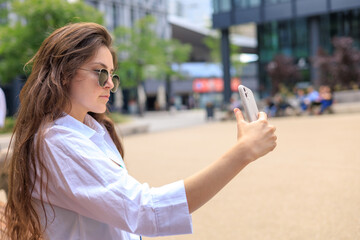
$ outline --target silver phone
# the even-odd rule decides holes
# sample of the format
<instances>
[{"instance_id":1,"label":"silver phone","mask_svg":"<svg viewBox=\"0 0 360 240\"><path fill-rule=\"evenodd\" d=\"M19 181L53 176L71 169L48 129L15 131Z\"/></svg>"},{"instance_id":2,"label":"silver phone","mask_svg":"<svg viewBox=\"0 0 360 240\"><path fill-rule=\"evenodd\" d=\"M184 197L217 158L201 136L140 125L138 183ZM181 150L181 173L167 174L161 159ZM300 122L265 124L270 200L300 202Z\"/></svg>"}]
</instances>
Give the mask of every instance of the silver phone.
<instances>
[{"instance_id":1,"label":"silver phone","mask_svg":"<svg viewBox=\"0 0 360 240\"><path fill-rule=\"evenodd\" d=\"M245 111L245 119L249 122L256 121L258 118L258 108L252 91L248 88L242 85L239 85L238 90L240 95L241 101Z\"/></svg>"}]
</instances>

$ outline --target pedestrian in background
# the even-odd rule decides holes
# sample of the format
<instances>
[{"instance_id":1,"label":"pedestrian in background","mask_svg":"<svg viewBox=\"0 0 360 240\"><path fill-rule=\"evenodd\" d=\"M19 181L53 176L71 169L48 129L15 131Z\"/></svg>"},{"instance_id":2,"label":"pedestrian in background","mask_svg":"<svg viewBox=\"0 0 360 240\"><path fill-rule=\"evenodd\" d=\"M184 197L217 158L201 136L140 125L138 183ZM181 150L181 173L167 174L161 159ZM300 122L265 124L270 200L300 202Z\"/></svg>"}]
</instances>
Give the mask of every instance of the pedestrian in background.
<instances>
[{"instance_id":1,"label":"pedestrian in background","mask_svg":"<svg viewBox=\"0 0 360 240\"><path fill-rule=\"evenodd\" d=\"M307 109L310 114L314 114L314 108L320 106L321 104L321 98L319 93L313 86L309 86L307 89L307 94L305 100L305 104L307 105Z\"/></svg>"},{"instance_id":2,"label":"pedestrian in background","mask_svg":"<svg viewBox=\"0 0 360 240\"><path fill-rule=\"evenodd\" d=\"M5 95L1 87L0 90L0 128L4 127L5 126L5 122L7 110L6 105L6 100Z\"/></svg>"},{"instance_id":3,"label":"pedestrian in background","mask_svg":"<svg viewBox=\"0 0 360 240\"><path fill-rule=\"evenodd\" d=\"M212 102L208 102L206 105L206 120L214 120L214 104Z\"/></svg>"},{"instance_id":4,"label":"pedestrian in background","mask_svg":"<svg viewBox=\"0 0 360 240\"><path fill-rule=\"evenodd\" d=\"M329 111L330 113L334 113L333 112L331 107L333 103L333 99L332 92L330 87L326 85L321 85L319 91L321 105L318 114L322 114L326 111Z\"/></svg>"},{"instance_id":5,"label":"pedestrian in background","mask_svg":"<svg viewBox=\"0 0 360 240\"><path fill-rule=\"evenodd\" d=\"M110 93L116 91L119 84L119 77L113 73L117 65L116 55L111 46L111 36L104 27L93 23L79 23L68 25L54 31L42 44L39 50L31 60L32 71L20 94L20 106L14 133L14 150L10 163L10 177L8 201L5 210L7 233L11 239L136 239L141 239L140 235L157 236L192 233L191 213L207 202L246 166L253 161L273 150L276 145L275 127L268 124L266 113L260 113L257 121L250 123L245 122L240 109L234 110L237 121L237 141L223 156L201 171L185 179L156 188L151 188L146 184L141 184L128 173L124 160L124 149L115 131L114 124L105 114Z\"/></svg>"}]
</instances>

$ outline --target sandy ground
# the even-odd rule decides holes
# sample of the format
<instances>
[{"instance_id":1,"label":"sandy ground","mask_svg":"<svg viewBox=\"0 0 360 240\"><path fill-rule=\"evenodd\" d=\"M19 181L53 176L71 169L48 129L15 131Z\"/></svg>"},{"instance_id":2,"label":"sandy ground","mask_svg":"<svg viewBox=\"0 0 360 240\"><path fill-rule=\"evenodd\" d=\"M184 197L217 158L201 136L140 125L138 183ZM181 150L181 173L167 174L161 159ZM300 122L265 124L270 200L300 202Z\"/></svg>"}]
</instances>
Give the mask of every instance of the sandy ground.
<instances>
[{"instance_id":1,"label":"sandy ground","mask_svg":"<svg viewBox=\"0 0 360 240\"><path fill-rule=\"evenodd\" d=\"M190 235L163 237L154 239L215 240L225 239L264 240L302 240L306 239L319 240L360 239L360 113L355 114L331 115L324 116L271 119L271 123L277 126L278 147L271 153L248 166L212 200L193 214L193 223L194 233ZM131 174L141 181L156 186L185 178L221 156L236 140L236 126L234 121L216 122L187 128L155 133L129 136L124 139L126 161Z\"/></svg>"}]
</instances>

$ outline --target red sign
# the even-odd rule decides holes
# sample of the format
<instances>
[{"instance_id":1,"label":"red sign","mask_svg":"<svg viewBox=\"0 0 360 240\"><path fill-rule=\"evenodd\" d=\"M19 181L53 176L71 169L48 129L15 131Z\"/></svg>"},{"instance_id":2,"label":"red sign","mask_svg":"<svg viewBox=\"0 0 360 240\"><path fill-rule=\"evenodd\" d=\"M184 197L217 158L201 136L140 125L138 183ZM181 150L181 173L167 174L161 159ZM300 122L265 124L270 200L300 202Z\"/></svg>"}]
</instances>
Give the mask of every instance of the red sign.
<instances>
[{"instance_id":1,"label":"red sign","mask_svg":"<svg viewBox=\"0 0 360 240\"><path fill-rule=\"evenodd\" d=\"M223 92L224 88L224 83L222 78L195 78L193 82L193 91L198 93L217 92ZM231 83L231 90L236 93L238 86L239 86L241 82L239 78L232 78Z\"/></svg>"}]
</instances>

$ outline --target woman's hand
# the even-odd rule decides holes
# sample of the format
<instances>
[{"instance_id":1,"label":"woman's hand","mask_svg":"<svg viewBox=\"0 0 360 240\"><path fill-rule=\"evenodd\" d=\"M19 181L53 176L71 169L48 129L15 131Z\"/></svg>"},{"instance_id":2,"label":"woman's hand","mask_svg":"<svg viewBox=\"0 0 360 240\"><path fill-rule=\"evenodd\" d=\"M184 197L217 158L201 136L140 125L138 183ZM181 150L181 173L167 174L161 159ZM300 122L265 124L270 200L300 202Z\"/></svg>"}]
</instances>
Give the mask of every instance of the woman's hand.
<instances>
[{"instance_id":1,"label":"woman's hand","mask_svg":"<svg viewBox=\"0 0 360 240\"><path fill-rule=\"evenodd\" d=\"M237 107L234 110L237 122L237 135L238 141L237 145L244 145L248 148L249 154L249 161L253 161L258 158L264 155L273 150L276 146L276 142L277 138L275 134L276 128L268 123L266 113L262 112L259 113L259 117L256 121L249 123L245 121L241 111Z\"/></svg>"}]
</instances>

